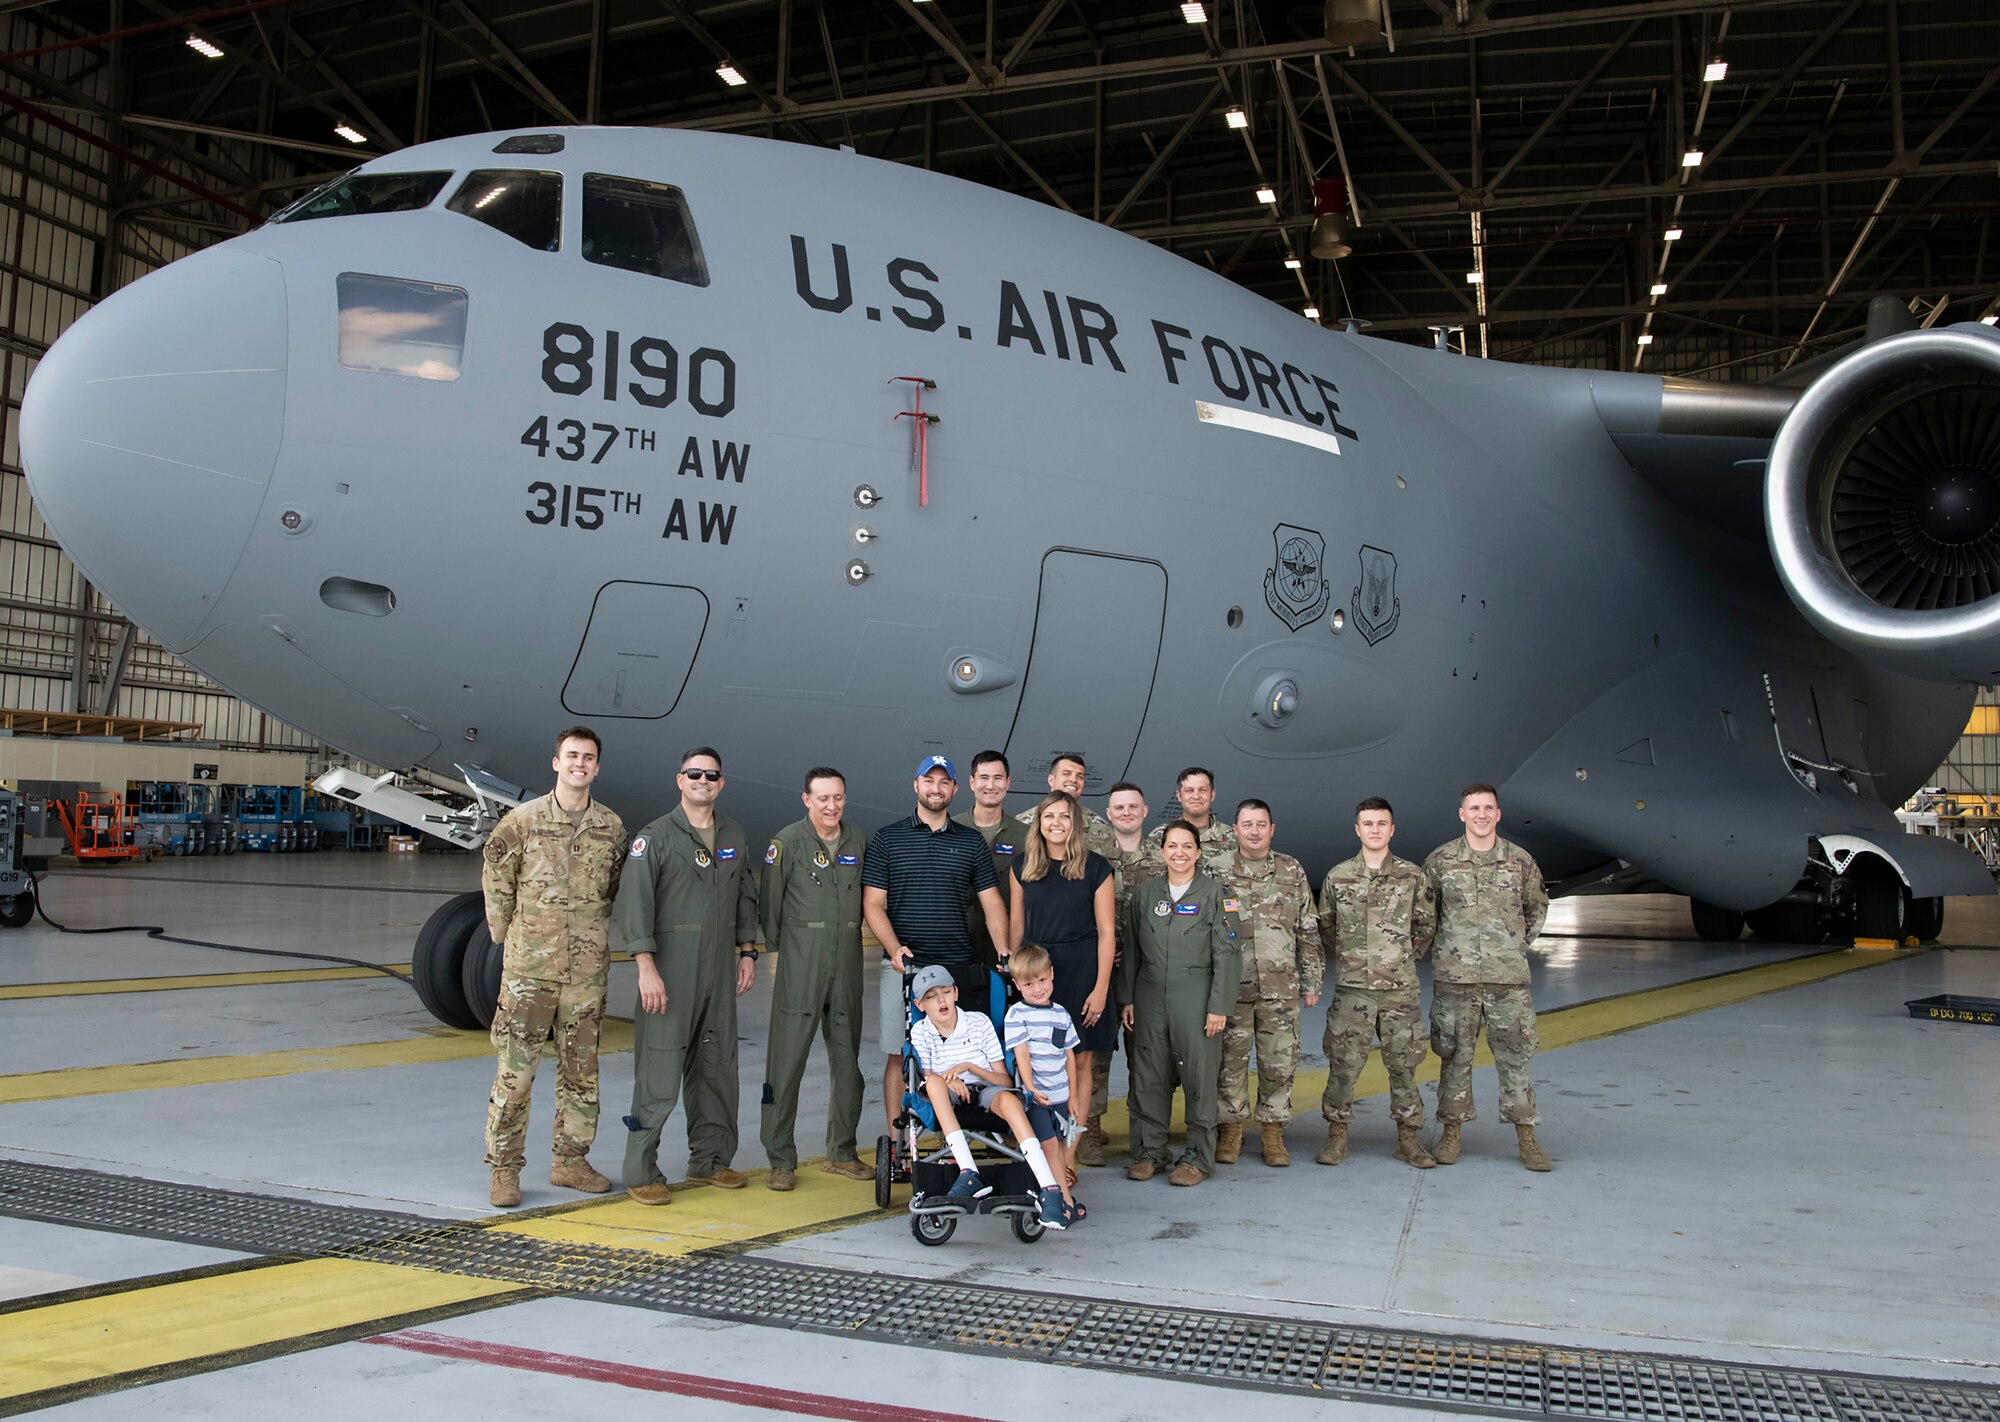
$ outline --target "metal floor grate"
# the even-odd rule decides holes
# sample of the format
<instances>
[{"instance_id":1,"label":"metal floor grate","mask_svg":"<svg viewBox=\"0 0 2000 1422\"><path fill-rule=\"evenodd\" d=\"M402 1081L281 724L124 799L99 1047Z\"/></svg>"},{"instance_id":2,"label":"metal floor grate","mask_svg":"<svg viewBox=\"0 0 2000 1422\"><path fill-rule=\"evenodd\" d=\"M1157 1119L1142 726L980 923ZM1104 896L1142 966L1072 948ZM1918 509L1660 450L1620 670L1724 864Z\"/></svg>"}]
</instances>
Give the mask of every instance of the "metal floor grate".
<instances>
[{"instance_id":1,"label":"metal floor grate","mask_svg":"<svg viewBox=\"0 0 2000 1422\"><path fill-rule=\"evenodd\" d=\"M1285 1393L1465 1410L1512 1417L1614 1419L1618 1422L2000 1422L2000 1388L1712 1362L1693 1359L1303 1322L1210 1311L1109 1302L1005 1288L805 1265L725 1252L681 1258L539 1240L471 1223L0 1160L0 1215L170 1239L266 1255L355 1258L509 1282L634 1307L871 1339Z\"/></svg>"}]
</instances>

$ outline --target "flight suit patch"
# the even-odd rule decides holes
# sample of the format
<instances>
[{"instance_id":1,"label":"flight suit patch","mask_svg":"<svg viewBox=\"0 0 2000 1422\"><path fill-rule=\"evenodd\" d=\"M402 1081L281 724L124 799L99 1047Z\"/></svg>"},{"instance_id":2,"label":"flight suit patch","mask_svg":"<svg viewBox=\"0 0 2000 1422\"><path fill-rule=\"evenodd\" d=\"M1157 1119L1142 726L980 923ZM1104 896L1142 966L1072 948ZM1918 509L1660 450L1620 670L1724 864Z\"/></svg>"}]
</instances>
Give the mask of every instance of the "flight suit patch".
<instances>
[{"instance_id":1,"label":"flight suit patch","mask_svg":"<svg viewBox=\"0 0 2000 1422\"><path fill-rule=\"evenodd\" d=\"M1189 916L1198 914L1200 910L1200 905L1196 903L1178 903L1173 906L1173 911L1176 915Z\"/></svg>"},{"instance_id":2,"label":"flight suit patch","mask_svg":"<svg viewBox=\"0 0 2000 1422\"><path fill-rule=\"evenodd\" d=\"M838 856L837 862L843 866L851 866L859 863L859 857L852 854L842 854Z\"/></svg>"},{"instance_id":3,"label":"flight suit patch","mask_svg":"<svg viewBox=\"0 0 2000 1422\"><path fill-rule=\"evenodd\" d=\"M713 863L709 853L705 848L696 850L694 861L698 868L707 868Z\"/></svg>"},{"instance_id":4,"label":"flight suit patch","mask_svg":"<svg viewBox=\"0 0 2000 1422\"><path fill-rule=\"evenodd\" d=\"M737 850L732 847L717 850L717 857L722 860L727 861L734 860L737 856Z\"/></svg>"},{"instance_id":5,"label":"flight suit patch","mask_svg":"<svg viewBox=\"0 0 2000 1422\"><path fill-rule=\"evenodd\" d=\"M816 867L822 868L829 867L831 862L824 849L814 851L813 862Z\"/></svg>"},{"instance_id":6,"label":"flight suit patch","mask_svg":"<svg viewBox=\"0 0 2000 1422\"><path fill-rule=\"evenodd\" d=\"M643 836L639 836L634 839L629 853L631 858L644 858L648 840Z\"/></svg>"},{"instance_id":7,"label":"flight suit patch","mask_svg":"<svg viewBox=\"0 0 2000 1422\"><path fill-rule=\"evenodd\" d=\"M996 841L993 846L993 853L1001 855L1012 855L1016 853L1016 846L1007 843Z\"/></svg>"},{"instance_id":8,"label":"flight suit patch","mask_svg":"<svg viewBox=\"0 0 2000 1422\"><path fill-rule=\"evenodd\" d=\"M764 859L765 865L775 865L780 858L781 850L780 844L774 841L768 846Z\"/></svg>"},{"instance_id":9,"label":"flight suit patch","mask_svg":"<svg viewBox=\"0 0 2000 1422\"><path fill-rule=\"evenodd\" d=\"M1155 916L1166 917L1172 910L1172 906L1169 901L1157 901L1153 911Z\"/></svg>"}]
</instances>

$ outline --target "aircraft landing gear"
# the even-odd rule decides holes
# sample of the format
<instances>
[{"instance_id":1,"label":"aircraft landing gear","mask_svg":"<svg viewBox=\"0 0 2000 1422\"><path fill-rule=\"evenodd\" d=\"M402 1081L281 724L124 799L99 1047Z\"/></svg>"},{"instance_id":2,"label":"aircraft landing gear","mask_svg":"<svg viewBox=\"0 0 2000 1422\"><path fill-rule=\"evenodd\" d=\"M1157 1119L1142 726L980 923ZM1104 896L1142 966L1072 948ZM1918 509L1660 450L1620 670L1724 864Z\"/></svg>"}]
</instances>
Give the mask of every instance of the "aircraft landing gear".
<instances>
[{"instance_id":1,"label":"aircraft landing gear","mask_svg":"<svg viewBox=\"0 0 2000 1422\"><path fill-rule=\"evenodd\" d=\"M1722 908L1691 897L1689 907L1694 930L1701 939L1710 942L1734 942L1741 936L1745 923L1745 915L1741 912Z\"/></svg>"},{"instance_id":2,"label":"aircraft landing gear","mask_svg":"<svg viewBox=\"0 0 2000 1422\"><path fill-rule=\"evenodd\" d=\"M466 999L464 960L475 930L484 930L484 897L480 891L457 894L432 913L418 933L412 960L412 977L420 999L431 1014L446 1025L467 1030L478 1029L482 1024Z\"/></svg>"},{"instance_id":3,"label":"aircraft landing gear","mask_svg":"<svg viewBox=\"0 0 2000 1422\"><path fill-rule=\"evenodd\" d=\"M497 1011L504 961L504 947L493 942L482 912L482 917L469 936L462 960L462 990L471 1013L481 1026L490 1027Z\"/></svg>"},{"instance_id":4,"label":"aircraft landing gear","mask_svg":"<svg viewBox=\"0 0 2000 1422\"><path fill-rule=\"evenodd\" d=\"M1817 945L1825 940L1827 930L1821 904L1810 900L1785 899L1761 909L1749 911L1745 916L1748 927L1760 938L1779 942L1802 945Z\"/></svg>"},{"instance_id":5,"label":"aircraft landing gear","mask_svg":"<svg viewBox=\"0 0 2000 1422\"><path fill-rule=\"evenodd\" d=\"M1921 942L1934 942L1941 934L1944 921L1944 899L1939 896L1912 899L1908 901L1903 928L1907 935L1916 937Z\"/></svg>"},{"instance_id":6,"label":"aircraft landing gear","mask_svg":"<svg viewBox=\"0 0 2000 1422\"><path fill-rule=\"evenodd\" d=\"M1888 939L1899 942L1903 936L1909 895L1899 873L1883 859L1874 855L1857 855L1842 877L1849 891L1853 935L1858 938Z\"/></svg>"}]
</instances>

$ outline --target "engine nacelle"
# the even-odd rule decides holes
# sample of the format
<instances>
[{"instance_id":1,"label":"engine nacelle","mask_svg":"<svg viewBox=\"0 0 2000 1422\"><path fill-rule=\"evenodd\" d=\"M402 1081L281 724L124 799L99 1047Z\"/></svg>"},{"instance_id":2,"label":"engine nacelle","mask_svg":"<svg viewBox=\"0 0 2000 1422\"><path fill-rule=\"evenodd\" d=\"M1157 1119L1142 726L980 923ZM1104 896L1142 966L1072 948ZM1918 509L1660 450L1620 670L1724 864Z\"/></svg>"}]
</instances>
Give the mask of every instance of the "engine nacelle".
<instances>
[{"instance_id":1,"label":"engine nacelle","mask_svg":"<svg viewBox=\"0 0 2000 1422\"><path fill-rule=\"evenodd\" d=\"M1929 680L2000 682L2000 333L1971 323L1941 331L1913 331L1868 344L1819 377L1798 399L1771 446L1765 489L1766 532L1779 575L1796 605L1829 639L1868 661Z\"/></svg>"}]
</instances>

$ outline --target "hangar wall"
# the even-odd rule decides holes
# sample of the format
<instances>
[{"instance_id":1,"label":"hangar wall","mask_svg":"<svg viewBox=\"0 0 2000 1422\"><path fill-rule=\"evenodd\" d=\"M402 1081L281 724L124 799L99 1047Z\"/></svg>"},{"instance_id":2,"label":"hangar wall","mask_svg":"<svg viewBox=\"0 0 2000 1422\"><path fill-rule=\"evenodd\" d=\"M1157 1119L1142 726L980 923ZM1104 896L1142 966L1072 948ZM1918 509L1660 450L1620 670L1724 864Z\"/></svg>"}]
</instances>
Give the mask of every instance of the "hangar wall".
<instances>
[{"instance_id":1,"label":"hangar wall","mask_svg":"<svg viewBox=\"0 0 2000 1422\"><path fill-rule=\"evenodd\" d=\"M39 355L98 298L205 244L201 232L147 217L148 188L158 180L29 112L8 109L0 114L0 428L0 707L78 712L200 723L200 738L231 746L314 749L317 741L223 691L130 624L75 568L38 517L22 473L17 436L20 401ZM36 75L80 101L56 111L62 122L116 142L113 126L85 106L115 107L116 74L101 52L77 49L34 57ZM48 43L50 34L15 15L0 17L0 50L10 55ZM27 85L0 71L0 88L47 106L51 87Z\"/></svg>"}]
</instances>

